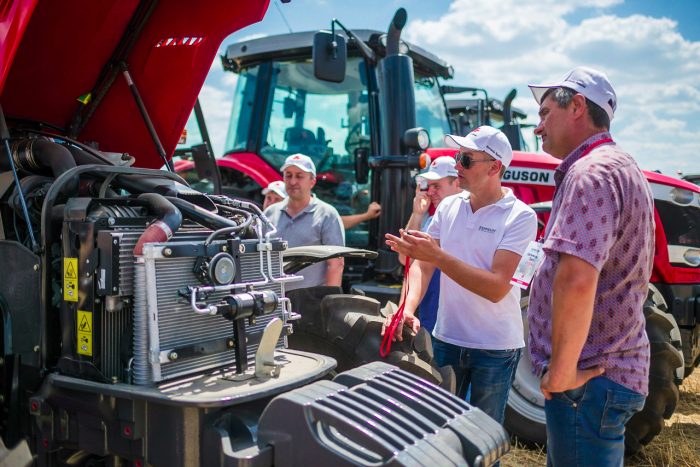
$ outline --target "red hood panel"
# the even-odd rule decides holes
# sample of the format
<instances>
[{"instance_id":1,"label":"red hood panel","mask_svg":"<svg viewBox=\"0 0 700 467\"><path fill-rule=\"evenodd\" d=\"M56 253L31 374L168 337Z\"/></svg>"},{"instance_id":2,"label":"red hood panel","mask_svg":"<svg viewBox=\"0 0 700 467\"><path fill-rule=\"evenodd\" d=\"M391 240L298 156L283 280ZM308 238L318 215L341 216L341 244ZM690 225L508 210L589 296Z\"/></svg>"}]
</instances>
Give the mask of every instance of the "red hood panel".
<instances>
[{"instance_id":1,"label":"red hood panel","mask_svg":"<svg viewBox=\"0 0 700 467\"><path fill-rule=\"evenodd\" d=\"M40 1L32 13L9 72L4 72L6 60L11 58L12 46L0 48L3 74L7 74L4 84L0 80L0 101L7 116L31 119L67 128L80 105L77 99L92 90L103 68L116 49L139 3L135 0L106 1L82 0ZM167 154L172 153L221 42L230 34L248 25L261 20L270 0L238 0L223 2L219 0L168 0L158 2L129 55L126 62ZM137 165L145 167L161 167L162 163L123 76L119 72L111 88L78 138L82 141L96 141L103 151L127 152L136 157ZM178 39L178 45L156 47L170 38ZM14 28L15 20L7 21L0 18L0 26L10 25ZM32 4L17 0L15 4Z\"/></svg>"}]
</instances>

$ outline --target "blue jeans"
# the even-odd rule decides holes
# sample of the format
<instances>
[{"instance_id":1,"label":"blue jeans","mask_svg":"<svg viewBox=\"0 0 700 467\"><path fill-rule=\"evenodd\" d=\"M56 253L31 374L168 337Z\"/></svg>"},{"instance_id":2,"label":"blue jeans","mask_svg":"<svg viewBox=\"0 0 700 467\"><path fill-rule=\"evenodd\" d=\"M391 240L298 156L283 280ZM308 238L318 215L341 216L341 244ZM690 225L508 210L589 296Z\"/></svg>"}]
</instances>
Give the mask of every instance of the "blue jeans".
<instances>
[{"instance_id":1,"label":"blue jeans","mask_svg":"<svg viewBox=\"0 0 700 467\"><path fill-rule=\"evenodd\" d=\"M458 396L466 399L468 391L470 391L468 402L472 405L477 407L503 425L506 404L522 349L500 350L492 350L465 348L444 342L434 338L433 343L434 361L439 366L451 365L455 372Z\"/></svg>"},{"instance_id":2,"label":"blue jeans","mask_svg":"<svg viewBox=\"0 0 700 467\"><path fill-rule=\"evenodd\" d=\"M547 440L547 465L552 467L561 466L622 466L624 457L624 432L626 423L634 413L642 409L646 397L602 376L591 379L581 387L560 393L552 393L552 399L545 401Z\"/></svg>"}]
</instances>

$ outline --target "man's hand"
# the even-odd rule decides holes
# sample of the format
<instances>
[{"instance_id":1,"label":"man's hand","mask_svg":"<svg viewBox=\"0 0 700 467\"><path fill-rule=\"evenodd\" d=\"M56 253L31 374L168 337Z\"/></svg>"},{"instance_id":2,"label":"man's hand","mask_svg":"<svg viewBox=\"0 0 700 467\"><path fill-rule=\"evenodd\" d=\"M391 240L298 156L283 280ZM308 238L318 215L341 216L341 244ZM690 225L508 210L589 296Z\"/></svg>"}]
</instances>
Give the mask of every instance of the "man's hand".
<instances>
[{"instance_id":1,"label":"man's hand","mask_svg":"<svg viewBox=\"0 0 700 467\"><path fill-rule=\"evenodd\" d=\"M431 203L431 199L426 192L420 190L419 186L417 186L415 194L413 201L412 213L417 216L421 217L427 212L429 207Z\"/></svg>"},{"instance_id":2,"label":"man's hand","mask_svg":"<svg viewBox=\"0 0 700 467\"><path fill-rule=\"evenodd\" d=\"M404 325L409 327L413 335L416 335L420 327L420 320L412 313L408 313L404 312L402 319L398 324L392 337L392 342L397 340L402 342L403 338L403 329ZM382 327L381 334L383 336L389 327L394 316L394 314L390 314L386 319Z\"/></svg>"},{"instance_id":3,"label":"man's hand","mask_svg":"<svg viewBox=\"0 0 700 467\"><path fill-rule=\"evenodd\" d=\"M546 372L542 379L540 387L541 391L546 399L550 400L552 397L551 393L557 393L580 387L591 379L603 374L605 370L601 367L597 367L583 370L576 369L573 371L562 372L555 369Z\"/></svg>"},{"instance_id":4,"label":"man's hand","mask_svg":"<svg viewBox=\"0 0 700 467\"><path fill-rule=\"evenodd\" d=\"M366 220L370 220L378 217L381 213L381 206L379 203L375 202L371 202L368 207L367 211L365 213L365 218Z\"/></svg>"},{"instance_id":5,"label":"man's hand","mask_svg":"<svg viewBox=\"0 0 700 467\"><path fill-rule=\"evenodd\" d=\"M425 261L429 263L433 263L442 250L437 242L429 234L415 230L409 230L400 229L400 238L387 233L385 236L387 245L394 251L404 256L407 256L413 259Z\"/></svg>"}]
</instances>

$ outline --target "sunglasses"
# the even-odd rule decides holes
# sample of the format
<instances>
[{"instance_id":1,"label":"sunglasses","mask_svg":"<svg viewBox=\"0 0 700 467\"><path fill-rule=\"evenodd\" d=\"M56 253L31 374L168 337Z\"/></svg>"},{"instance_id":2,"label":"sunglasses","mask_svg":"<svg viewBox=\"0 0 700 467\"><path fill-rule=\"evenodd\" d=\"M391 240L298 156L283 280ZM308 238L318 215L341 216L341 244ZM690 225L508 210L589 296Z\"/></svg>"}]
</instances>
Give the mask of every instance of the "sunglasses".
<instances>
[{"instance_id":1,"label":"sunglasses","mask_svg":"<svg viewBox=\"0 0 700 467\"><path fill-rule=\"evenodd\" d=\"M469 155L458 152L454 154L455 161L459 163L465 169L469 169L473 163L482 162L494 162L494 160L492 159L475 160Z\"/></svg>"}]
</instances>

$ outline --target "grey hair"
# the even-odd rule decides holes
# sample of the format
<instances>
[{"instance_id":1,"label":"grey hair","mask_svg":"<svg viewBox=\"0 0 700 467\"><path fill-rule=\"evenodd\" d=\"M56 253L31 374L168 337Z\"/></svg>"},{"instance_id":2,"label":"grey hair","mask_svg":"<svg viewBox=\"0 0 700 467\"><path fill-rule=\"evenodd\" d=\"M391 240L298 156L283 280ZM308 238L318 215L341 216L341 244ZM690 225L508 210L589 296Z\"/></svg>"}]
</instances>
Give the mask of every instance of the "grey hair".
<instances>
[{"instance_id":1,"label":"grey hair","mask_svg":"<svg viewBox=\"0 0 700 467\"><path fill-rule=\"evenodd\" d=\"M593 124L598 128L610 129L610 119L607 113L598 105L589 99L585 98L586 105ZM570 104L577 92L569 88L563 87L548 89L544 94L541 101L544 101L550 94L560 108L566 108Z\"/></svg>"}]
</instances>

